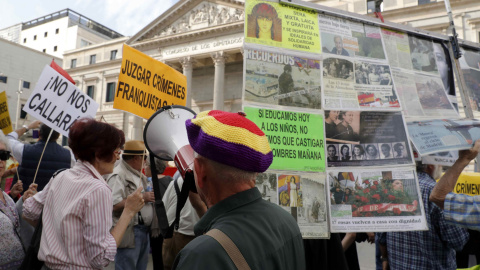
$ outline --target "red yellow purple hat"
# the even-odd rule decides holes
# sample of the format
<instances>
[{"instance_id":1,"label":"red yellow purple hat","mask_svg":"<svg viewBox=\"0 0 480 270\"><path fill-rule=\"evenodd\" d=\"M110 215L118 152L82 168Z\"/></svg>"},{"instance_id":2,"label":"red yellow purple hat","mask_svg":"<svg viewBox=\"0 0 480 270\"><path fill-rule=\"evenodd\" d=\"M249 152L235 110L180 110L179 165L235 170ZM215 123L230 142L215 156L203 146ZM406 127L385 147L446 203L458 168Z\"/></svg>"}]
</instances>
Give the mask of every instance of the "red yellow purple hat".
<instances>
[{"instance_id":1,"label":"red yellow purple hat","mask_svg":"<svg viewBox=\"0 0 480 270\"><path fill-rule=\"evenodd\" d=\"M273 155L267 138L261 129L254 123L250 120L246 118L244 113L233 113L216 110L212 110L199 113L192 119L187 119L186 124L187 134L191 147L199 154L214 161L246 171L255 172L262 172L266 171L273 161Z\"/></svg>"}]
</instances>

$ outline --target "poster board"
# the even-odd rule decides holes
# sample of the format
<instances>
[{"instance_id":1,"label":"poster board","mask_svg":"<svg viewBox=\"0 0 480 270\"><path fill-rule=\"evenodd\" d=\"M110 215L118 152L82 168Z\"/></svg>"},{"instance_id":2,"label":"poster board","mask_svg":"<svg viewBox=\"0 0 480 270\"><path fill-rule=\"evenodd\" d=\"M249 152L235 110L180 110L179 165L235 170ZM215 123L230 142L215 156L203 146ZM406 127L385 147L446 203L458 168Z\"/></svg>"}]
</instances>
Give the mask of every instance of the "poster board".
<instances>
[{"instance_id":1,"label":"poster board","mask_svg":"<svg viewBox=\"0 0 480 270\"><path fill-rule=\"evenodd\" d=\"M341 172L350 172L362 179L369 171L380 177L395 175L408 182L415 202L409 202L400 207L379 207L389 213L396 209L409 214L414 207L414 219L411 223L397 214L395 226L384 223L385 218L379 220L362 217L373 222L366 226L355 225L351 228L332 222L338 221L337 210L343 212L345 205L334 205L328 196L324 202L329 212L330 231L340 232L400 230L426 230L425 214L419 210L422 205L407 125L411 121L439 119L460 120L454 95L453 73L454 67L450 58L447 36L419 30L411 27L387 22L383 23L377 19L298 0L260 1L247 0L245 16L244 75L243 107L248 116L267 134L275 152L279 148L288 149L279 137L284 137L265 127L267 122L256 115L261 111L274 111L281 114L306 114L319 115L324 119L322 135L309 132L308 136L322 142L324 151L323 160L325 169L319 170L309 170L307 166L300 168L291 164L274 162L268 172L277 177L277 185L279 175L293 176L317 172L325 178L330 191L329 175ZM317 24L312 24L314 33L305 33L303 38L315 44L320 43L320 49L314 50L289 46L278 40L278 29L274 26L276 18L271 18L263 31L270 30L271 40L255 36L253 25L268 16L252 12L255 6L274 7L279 20L290 19L288 14L302 11L310 21L313 10L317 14ZM455 157L431 156L437 162L449 162ZM353 159L358 147L363 147L363 158ZM294 208L299 206L283 205L276 194L279 206ZM294 120L286 119L283 124L297 125ZM294 142L300 134L290 134ZM281 32L282 39L292 33ZM309 89L315 89L314 95ZM285 209L293 213L294 209Z\"/></svg>"},{"instance_id":2,"label":"poster board","mask_svg":"<svg viewBox=\"0 0 480 270\"><path fill-rule=\"evenodd\" d=\"M99 105L85 93L78 88L50 66L46 65L41 74L32 93L23 108L24 111L64 136L68 137L69 129L76 120L81 117L88 117L95 118Z\"/></svg>"},{"instance_id":3,"label":"poster board","mask_svg":"<svg viewBox=\"0 0 480 270\"><path fill-rule=\"evenodd\" d=\"M165 64L147 55L124 44L123 48L122 63L119 76L117 88L114 99L113 108L129 112L142 118L147 119L161 107L169 105L186 105L187 89L187 83L185 75Z\"/></svg>"}]
</instances>

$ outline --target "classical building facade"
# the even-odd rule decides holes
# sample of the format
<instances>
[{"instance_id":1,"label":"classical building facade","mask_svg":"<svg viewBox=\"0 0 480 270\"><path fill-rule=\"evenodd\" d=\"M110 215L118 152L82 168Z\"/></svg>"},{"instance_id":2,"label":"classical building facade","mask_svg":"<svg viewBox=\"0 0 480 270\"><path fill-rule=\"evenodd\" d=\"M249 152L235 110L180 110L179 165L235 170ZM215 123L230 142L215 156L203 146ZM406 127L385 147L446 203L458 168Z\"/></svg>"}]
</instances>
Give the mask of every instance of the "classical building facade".
<instances>
[{"instance_id":1,"label":"classical building facade","mask_svg":"<svg viewBox=\"0 0 480 270\"><path fill-rule=\"evenodd\" d=\"M120 65L120 60L111 61L107 64L90 65L77 63L77 68L70 68L71 59L78 59L103 46L110 46L114 43L120 48L123 41L138 50L183 72L187 76L188 87L187 106L198 112L211 109L220 109L228 111L241 111L243 76L243 57L242 52L244 24L244 1L226 0L209 1L201 0L180 0L148 25L127 40L122 39L65 53L64 67L87 92L89 86L95 84L96 89L106 89L108 83L116 82ZM385 20L440 33L447 34L448 22L444 2L439 0L384 0L382 13ZM450 0L456 27L460 38L475 42L479 42L480 10L477 0ZM110 103L106 102L109 91L96 91L95 98L101 105L99 115L121 127L133 138L141 139L142 122L127 114L113 109ZM326 1L308 1L318 4L360 14L367 14L373 17L374 1L356 0L330 0ZM119 49L117 58L122 56ZM88 76L99 79L92 80ZM113 71L116 64L117 72ZM111 49L105 49L106 54ZM134 125L136 130L132 131Z\"/></svg>"}]
</instances>

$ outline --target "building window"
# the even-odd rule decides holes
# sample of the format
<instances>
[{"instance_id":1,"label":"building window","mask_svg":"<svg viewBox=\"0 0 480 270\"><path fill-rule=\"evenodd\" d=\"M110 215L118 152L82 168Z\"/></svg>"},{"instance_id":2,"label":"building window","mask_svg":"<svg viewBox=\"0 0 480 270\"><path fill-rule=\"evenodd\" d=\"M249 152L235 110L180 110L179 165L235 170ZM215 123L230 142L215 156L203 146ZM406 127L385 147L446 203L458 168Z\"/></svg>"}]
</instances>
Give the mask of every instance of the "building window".
<instances>
[{"instance_id":1,"label":"building window","mask_svg":"<svg viewBox=\"0 0 480 270\"><path fill-rule=\"evenodd\" d=\"M30 82L24 81L23 82L23 88L30 89Z\"/></svg>"},{"instance_id":2,"label":"building window","mask_svg":"<svg viewBox=\"0 0 480 270\"><path fill-rule=\"evenodd\" d=\"M48 32L45 32L44 35L44 37L47 37L48 36Z\"/></svg>"},{"instance_id":3,"label":"building window","mask_svg":"<svg viewBox=\"0 0 480 270\"><path fill-rule=\"evenodd\" d=\"M96 62L96 55L90 55L90 60L89 64L95 64Z\"/></svg>"},{"instance_id":4,"label":"building window","mask_svg":"<svg viewBox=\"0 0 480 270\"><path fill-rule=\"evenodd\" d=\"M76 67L77 59L73 59L71 60L71 64L70 68L75 68Z\"/></svg>"},{"instance_id":5,"label":"building window","mask_svg":"<svg viewBox=\"0 0 480 270\"><path fill-rule=\"evenodd\" d=\"M115 60L116 59L117 51L118 50L113 50L111 51L110 60Z\"/></svg>"},{"instance_id":6,"label":"building window","mask_svg":"<svg viewBox=\"0 0 480 270\"><path fill-rule=\"evenodd\" d=\"M114 100L115 88L115 82L110 82L112 83L107 83L106 100L106 102L112 102Z\"/></svg>"},{"instance_id":7,"label":"building window","mask_svg":"<svg viewBox=\"0 0 480 270\"><path fill-rule=\"evenodd\" d=\"M41 50L44 52L42 53L46 53L46 49Z\"/></svg>"},{"instance_id":8,"label":"building window","mask_svg":"<svg viewBox=\"0 0 480 270\"><path fill-rule=\"evenodd\" d=\"M59 28L57 28L55 32L57 34L59 34Z\"/></svg>"},{"instance_id":9,"label":"building window","mask_svg":"<svg viewBox=\"0 0 480 270\"><path fill-rule=\"evenodd\" d=\"M87 87L87 95L93 99L94 97L94 87L95 86L91 85Z\"/></svg>"},{"instance_id":10,"label":"building window","mask_svg":"<svg viewBox=\"0 0 480 270\"><path fill-rule=\"evenodd\" d=\"M54 46L54 52L58 51L57 50L57 46Z\"/></svg>"},{"instance_id":11,"label":"building window","mask_svg":"<svg viewBox=\"0 0 480 270\"><path fill-rule=\"evenodd\" d=\"M376 12L375 11L375 1L367 1L367 12L368 14Z\"/></svg>"},{"instance_id":12,"label":"building window","mask_svg":"<svg viewBox=\"0 0 480 270\"><path fill-rule=\"evenodd\" d=\"M26 119L27 115L27 114L23 109L25 104L21 104L21 108L20 119Z\"/></svg>"},{"instance_id":13,"label":"building window","mask_svg":"<svg viewBox=\"0 0 480 270\"><path fill-rule=\"evenodd\" d=\"M34 35L34 38L32 39L36 40L37 39L37 35Z\"/></svg>"},{"instance_id":14,"label":"building window","mask_svg":"<svg viewBox=\"0 0 480 270\"><path fill-rule=\"evenodd\" d=\"M9 77L0 75L0 82L1 82L6 84L7 82L7 78Z\"/></svg>"},{"instance_id":15,"label":"building window","mask_svg":"<svg viewBox=\"0 0 480 270\"><path fill-rule=\"evenodd\" d=\"M23 43L26 43L27 39L25 38L24 37Z\"/></svg>"},{"instance_id":16,"label":"building window","mask_svg":"<svg viewBox=\"0 0 480 270\"><path fill-rule=\"evenodd\" d=\"M85 47L91 45L91 43L85 40L81 39L80 47L83 48L81 47Z\"/></svg>"},{"instance_id":17,"label":"building window","mask_svg":"<svg viewBox=\"0 0 480 270\"><path fill-rule=\"evenodd\" d=\"M437 2L437 0L418 0L418 5L420 5L432 3Z\"/></svg>"}]
</instances>

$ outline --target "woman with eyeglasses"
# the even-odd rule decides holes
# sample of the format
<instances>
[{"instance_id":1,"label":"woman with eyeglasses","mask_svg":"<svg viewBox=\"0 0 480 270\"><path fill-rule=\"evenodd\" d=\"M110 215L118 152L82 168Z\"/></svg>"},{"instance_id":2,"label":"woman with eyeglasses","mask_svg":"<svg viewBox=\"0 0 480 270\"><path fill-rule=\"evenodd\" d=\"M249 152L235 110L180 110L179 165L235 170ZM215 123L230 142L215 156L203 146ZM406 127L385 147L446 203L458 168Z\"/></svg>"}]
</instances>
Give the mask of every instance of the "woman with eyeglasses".
<instances>
[{"instance_id":1,"label":"woman with eyeglasses","mask_svg":"<svg viewBox=\"0 0 480 270\"><path fill-rule=\"evenodd\" d=\"M22 198L18 200L16 204L10 195L17 196L17 186L21 189L19 193L23 190L21 181L15 188L14 193L9 195L0 188L0 269L18 269L22 262L25 255L25 246L29 241L33 232L33 227L25 223L23 223L20 217L23 201L33 195L36 189L36 185L32 184L30 189L25 192ZM6 160L10 158L9 144L3 133L0 130L0 176L5 172Z\"/></svg>"},{"instance_id":2,"label":"woman with eyeglasses","mask_svg":"<svg viewBox=\"0 0 480 270\"><path fill-rule=\"evenodd\" d=\"M54 176L42 191L25 201L23 216L34 225L38 220L43 209L43 215L41 220L43 227L38 258L46 263L44 269L102 269L114 260L117 248L121 241L128 225L137 212L143 207L144 203L140 188L129 196L126 200L123 212L117 224L112 229L112 216L113 208L112 191L101 175L112 173L115 162L120 156L120 148L125 142L124 133L111 125L88 118L84 118L76 121L71 127L69 133L69 145L77 158L77 162L73 168L63 171Z\"/></svg>"}]
</instances>

